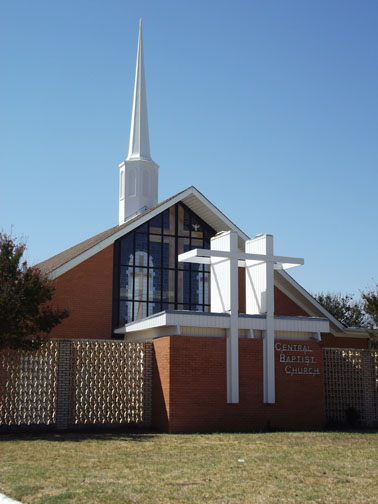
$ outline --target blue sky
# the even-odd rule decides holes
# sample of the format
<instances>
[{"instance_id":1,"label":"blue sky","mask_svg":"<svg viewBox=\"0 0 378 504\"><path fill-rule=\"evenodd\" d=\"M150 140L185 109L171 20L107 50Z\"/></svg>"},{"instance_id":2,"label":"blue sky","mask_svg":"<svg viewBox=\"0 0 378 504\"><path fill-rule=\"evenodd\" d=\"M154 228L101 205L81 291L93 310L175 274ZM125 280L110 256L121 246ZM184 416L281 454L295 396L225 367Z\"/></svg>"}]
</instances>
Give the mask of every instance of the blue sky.
<instances>
[{"instance_id":1,"label":"blue sky","mask_svg":"<svg viewBox=\"0 0 378 504\"><path fill-rule=\"evenodd\" d=\"M378 1L338 0L224 1L220 0L158 1L78 0L50 1L0 1L0 190L0 230L27 239L27 259L34 264L118 223L118 164L127 156L139 17L143 18L145 62L152 157L160 165L159 194L160 201L193 184L251 237L262 232L275 234L275 253L305 258L305 265L291 273L309 292L328 291L356 294L378 282L377 188L378 180Z\"/></svg>"}]
</instances>

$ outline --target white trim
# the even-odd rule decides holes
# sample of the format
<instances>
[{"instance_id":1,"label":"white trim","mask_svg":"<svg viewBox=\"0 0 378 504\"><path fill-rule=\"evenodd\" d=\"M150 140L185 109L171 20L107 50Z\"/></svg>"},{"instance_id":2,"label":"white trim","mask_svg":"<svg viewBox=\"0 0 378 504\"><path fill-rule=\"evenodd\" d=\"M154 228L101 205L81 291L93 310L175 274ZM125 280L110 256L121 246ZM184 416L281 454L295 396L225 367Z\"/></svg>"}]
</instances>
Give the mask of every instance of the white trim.
<instances>
[{"instance_id":1,"label":"white trim","mask_svg":"<svg viewBox=\"0 0 378 504\"><path fill-rule=\"evenodd\" d=\"M248 236L243 232L234 224L208 200L202 196L200 192L195 187L191 186L159 206L152 211L147 213L129 224L105 239L49 273L50 278L55 278L63 274L104 249L126 234L143 224L168 208L181 201L185 203L184 199L192 195L196 197L201 203L223 221L225 225L237 233L239 238L243 240L248 239Z\"/></svg>"},{"instance_id":2,"label":"white trim","mask_svg":"<svg viewBox=\"0 0 378 504\"><path fill-rule=\"evenodd\" d=\"M185 311L164 311L141 320L132 322L114 331L115 334L125 334L127 339L129 334L132 338L137 333L150 331L153 333L147 338L159 337L170 334L165 334L161 332L156 332L156 328L166 327L169 333L177 335L177 328L188 327L229 329L231 324L231 318L229 314L219 313L209 313ZM320 333L329 332L329 320L318 318L307 319L306 317L279 317L274 317L274 331L289 331L299 333ZM238 331L245 330L249 331L262 330L266 330L266 318L263 316L258 316L238 315ZM141 334L142 339L148 336Z\"/></svg>"},{"instance_id":3,"label":"white trim","mask_svg":"<svg viewBox=\"0 0 378 504\"><path fill-rule=\"evenodd\" d=\"M229 220L225 214L224 214L216 207L193 186L188 189L193 189L192 193L199 199L201 203L210 209L220 220L224 221L229 228L237 233L239 237L243 239L243 241L248 240L250 237L246 234L239 228L230 220Z\"/></svg>"},{"instance_id":4,"label":"white trim","mask_svg":"<svg viewBox=\"0 0 378 504\"><path fill-rule=\"evenodd\" d=\"M242 267L246 267L246 260L256 261L256 264L250 265L253 267L268 262L288 264L292 264L292 266L297 266L305 264L303 258L293 258L289 257L247 253L237 252L232 252L203 249L197 249L197 248L183 253L178 256L178 262L185 262L210 264L211 260L207 261L212 257L215 257L231 259L238 259L238 266Z\"/></svg>"},{"instance_id":5,"label":"white trim","mask_svg":"<svg viewBox=\"0 0 378 504\"><path fill-rule=\"evenodd\" d=\"M369 338L369 336L368 332L364 329L358 330L358 328L346 328L346 330L342 333L331 333L336 337L347 337L359 339L364 339Z\"/></svg>"}]
</instances>

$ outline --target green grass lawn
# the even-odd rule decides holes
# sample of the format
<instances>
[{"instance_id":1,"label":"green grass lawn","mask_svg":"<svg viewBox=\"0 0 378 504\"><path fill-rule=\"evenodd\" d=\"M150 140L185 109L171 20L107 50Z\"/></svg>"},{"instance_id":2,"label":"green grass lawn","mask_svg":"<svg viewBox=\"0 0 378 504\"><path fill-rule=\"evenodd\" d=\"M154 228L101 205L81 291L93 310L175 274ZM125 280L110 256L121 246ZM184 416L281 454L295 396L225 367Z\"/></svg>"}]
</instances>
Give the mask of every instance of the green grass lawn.
<instances>
[{"instance_id":1,"label":"green grass lawn","mask_svg":"<svg viewBox=\"0 0 378 504\"><path fill-rule=\"evenodd\" d=\"M204 435L128 434L123 433L47 435L35 436L0 436L0 492L25 503L86 503L90 504L159 503L271 503L285 502L356 503L378 503L378 433L336 432L281 432L257 434L210 434Z\"/></svg>"}]
</instances>

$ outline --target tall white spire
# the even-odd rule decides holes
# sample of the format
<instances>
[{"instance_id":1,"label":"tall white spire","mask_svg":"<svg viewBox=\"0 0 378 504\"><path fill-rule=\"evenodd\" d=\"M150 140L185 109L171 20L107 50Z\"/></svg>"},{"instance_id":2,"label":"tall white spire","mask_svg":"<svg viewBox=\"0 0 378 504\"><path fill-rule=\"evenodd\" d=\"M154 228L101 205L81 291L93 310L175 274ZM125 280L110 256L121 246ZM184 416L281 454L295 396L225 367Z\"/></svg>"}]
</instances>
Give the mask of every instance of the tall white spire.
<instances>
[{"instance_id":1,"label":"tall white spire","mask_svg":"<svg viewBox=\"0 0 378 504\"><path fill-rule=\"evenodd\" d=\"M144 66L142 31L142 20L140 20L138 42L135 80L131 121L129 148L128 156L119 166L120 171L119 186L119 225L157 204L158 200L158 165L151 159L150 152L147 106Z\"/></svg>"},{"instance_id":2,"label":"tall white spire","mask_svg":"<svg viewBox=\"0 0 378 504\"><path fill-rule=\"evenodd\" d=\"M151 160L150 154L149 135L148 123L147 104L144 65L142 31L142 19L139 20L139 31L135 79L132 112L130 134L129 150L127 160L132 159L144 159Z\"/></svg>"}]
</instances>

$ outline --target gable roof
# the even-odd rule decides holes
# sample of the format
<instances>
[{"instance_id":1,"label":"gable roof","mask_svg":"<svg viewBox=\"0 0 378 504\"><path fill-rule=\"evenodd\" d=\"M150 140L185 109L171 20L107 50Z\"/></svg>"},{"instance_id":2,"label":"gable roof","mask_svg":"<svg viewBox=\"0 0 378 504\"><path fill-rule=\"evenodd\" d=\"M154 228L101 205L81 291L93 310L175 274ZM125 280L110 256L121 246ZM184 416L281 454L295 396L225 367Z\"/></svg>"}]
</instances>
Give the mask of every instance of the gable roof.
<instances>
[{"instance_id":1,"label":"gable roof","mask_svg":"<svg viewBox=\"0 0 378 504\"><path fill-rule=\"evenodd\" d=\"M242 231L200 192L193 185L183 191L169 198L122 224L114 226L58 254L36 265L40 269L42 273L47 274L52 278L59 276L113 243L118 239L178 202L182 202L218 232L225 230L234 230L238 235L239 244L240 248L244 248L243 244L249 237Z\"/></svg>"},{"instance_id":2,"label":"gable roof","mask_svg":"<svg viewBox=\"0 0 378 504\"><path fill-rule=\"evenodd\" d=\"M36 265L42 273L47 274L52 278L56 278L115 242L115 241L178 202L182 202L187 206L216 231L234 230L238 236L238 245L240 250L244 250L244 242L250 238L229 219L199 191L192 186L161 202L139 215L132 218L123 224L114 226ZM329 319L331 332L336 335L346 335L345 332L352 337L368 337L364 329L346 327L336 319L324 308L301 286L286 271L275 271L275 284L296 303L300 306L311 316L324 316Z\"/></svg>"}]
</instances>

